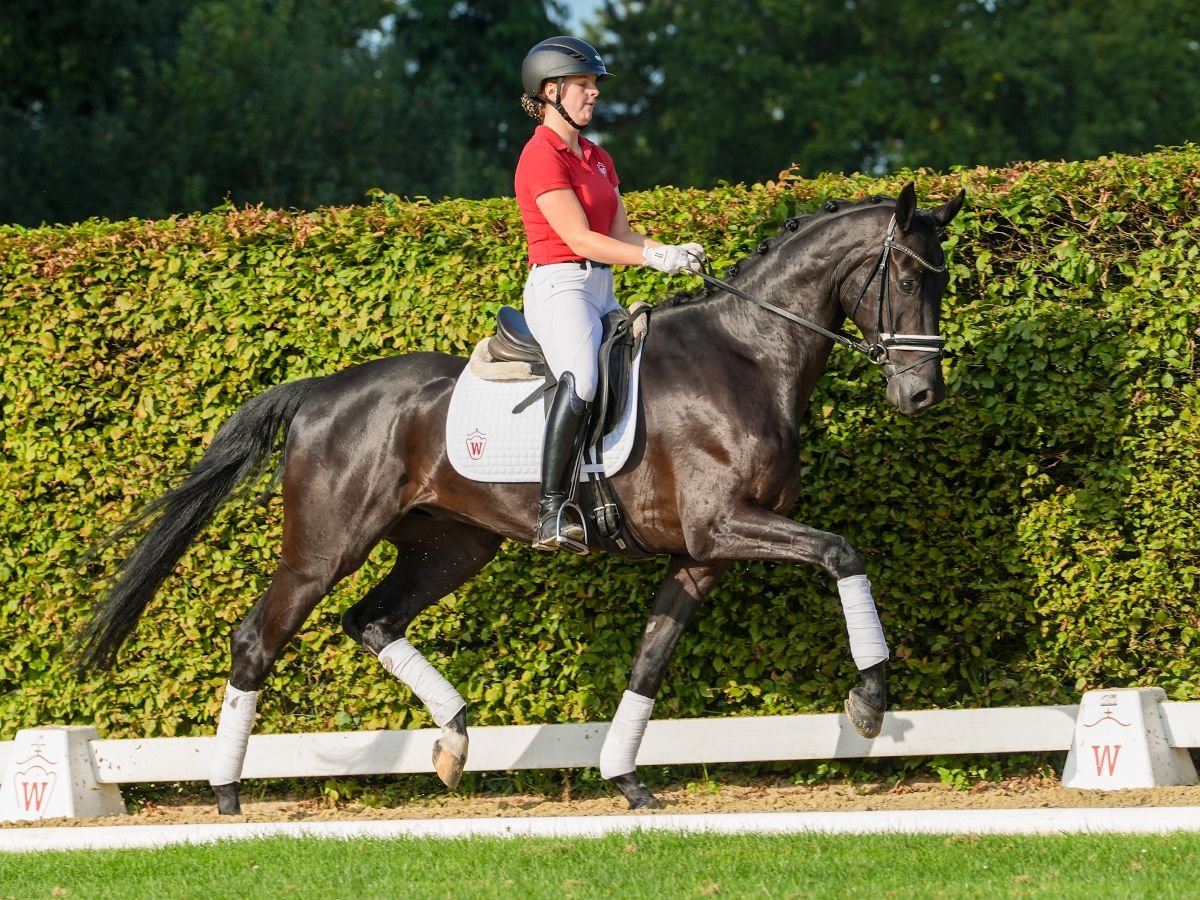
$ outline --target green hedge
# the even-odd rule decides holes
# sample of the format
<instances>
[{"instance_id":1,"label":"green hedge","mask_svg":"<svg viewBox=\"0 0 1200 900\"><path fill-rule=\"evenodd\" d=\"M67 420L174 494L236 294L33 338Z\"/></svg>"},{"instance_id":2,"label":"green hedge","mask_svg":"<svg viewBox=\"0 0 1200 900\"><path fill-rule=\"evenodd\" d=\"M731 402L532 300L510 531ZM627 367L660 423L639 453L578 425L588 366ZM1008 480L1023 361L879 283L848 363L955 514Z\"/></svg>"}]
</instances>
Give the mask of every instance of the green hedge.
<instances>
[{"instance_id":1,"label":"green hedge","mask_svg":"<svg viewBox=\"0 0 1200 900\"><path fill-rule=\"evenodd\" d=\"M1200 469L1194 347L1200 310L1200 147L1190 145L1140 157L873 178L834 176L696 191L663 189L626 198L635 223L669 240L700 239L724 266L747 254L788 216L832 198L895 192L911 177L927 207L966 187L969 204L951 228L952 284L942 327L951 349L947 402L919 420L892 412L878 371L848 352L836 350L803 427L805 492L795 517L845 535L863 551L896 659L892 683L895 705L906 708L1068 703L1089 687L1158 683L1175 699L1196 697L1200 679L1195 606ZM269 580L280 534L280 503L229 505L182 561L123 652L121 670L80 682L69 673L64 645L87 614L116 550L80 569L81 553L135 508L175 483L234 408L270 385L413 349L468 353L502 303L520 305L523 242L513 200L412 202L381 194L366 206L302 213L235 207L166 221L89 222L63 228L0 228L4 442L0 482L0 637L0 737L36 723L94 723L111 736L211 733L227 671L229 635ZM418 619L411 635L470 700L474 722L485 724L595 720L612 715L663 563L544 555L510 545L482 575ZM837 710L854 676L833 583L816 569L754 564L733 567L683 638L655 713L663 717ZM273 675L263 696L261 732L419 726L430 722L405 691L339 631L339 616L385 569L389 548L380 547L366 567L323 602ZM653 302L695 283L631 269L617 273L619 296Z\"/></svg>"}]
</instances>

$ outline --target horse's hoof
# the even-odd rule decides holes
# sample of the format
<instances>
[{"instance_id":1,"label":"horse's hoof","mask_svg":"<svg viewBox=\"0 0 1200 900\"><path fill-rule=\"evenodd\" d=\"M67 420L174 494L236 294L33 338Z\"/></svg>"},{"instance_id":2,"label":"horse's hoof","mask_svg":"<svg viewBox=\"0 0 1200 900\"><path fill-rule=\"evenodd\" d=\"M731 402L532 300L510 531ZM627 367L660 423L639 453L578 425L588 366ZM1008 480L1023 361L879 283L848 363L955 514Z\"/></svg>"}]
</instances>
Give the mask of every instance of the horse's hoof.
<instances>
[{"instance_id":1,"label":"horse's hoof","mask_svg":"<svg viewBox=\"0 0 1200 900\"><path fill-rule=\"evenodd\" d=\"M845 711L856 731L865 738L871 739L877 737L881 730L884 714L884 710L868 701L860 688L856 687L851 690L845 703Z\"/></svg>"},{"instance_id":2,"label":"horse's hoof","mask_svg":"<svg viewBox=\"0 0 1200 900\"><path fill-rule=\"evenodd\" d=\"M435 743L433 747L432 761L437 775L450 790L456 788L460 782L465 767L469 742L466 734L457 732L447 727L443 729L442 735Z\"/></svg>"},{"instance_id":3,"label":"horse's hoof","mask_svg":"<svg viewBox=\"0 0 1200 900\"><path fill-rule=\"evenodd\" d=\"M212 786L217 799L218 811L220 815L240 815L242 811L240 805L239 794L240 784L235 782L230 784Z\"/></svg>"},{"instance_id":4,"label":"horse's hoof","mask_svg":"<svg viewBox=\"0 0 1200 900\"><path fill-rule=\"evenodd\" d=\"M658 810L664 808L662 802L647 789L642 786L642 791L640 796L628 800L630 810Z\"/></svg>"},{"instance_id":5,"label":"horse's hoof","mask_svg":"<svg viewBox=\"0 0 1200 900\"><path fill-rule=\"evenodd\" d=\"M608 779L612 784L618 788L626 799L630 810L653 810L662 809L663 805L637 777L634 772Z\"/></svg>"}]
</instances>

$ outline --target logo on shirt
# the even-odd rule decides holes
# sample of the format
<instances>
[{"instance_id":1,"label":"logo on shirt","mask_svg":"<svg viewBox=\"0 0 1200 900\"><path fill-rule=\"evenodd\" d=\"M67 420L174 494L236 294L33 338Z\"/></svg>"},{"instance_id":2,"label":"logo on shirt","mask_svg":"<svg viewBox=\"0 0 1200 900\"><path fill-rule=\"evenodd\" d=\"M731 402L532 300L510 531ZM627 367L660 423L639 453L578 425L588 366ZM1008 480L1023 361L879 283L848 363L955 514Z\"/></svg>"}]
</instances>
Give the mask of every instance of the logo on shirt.
<instances>
[{"instance_id":1,"label":"logo on shirt","mask_svg":"<svg viewBox=\"0 0 1200 900\"><path fill-rule=\"evenodd\" d=\"M597 161L596 167L600 174L606 177L608 176L607 169L605 165L602 161Z\"/></svg>"}]
</instances>

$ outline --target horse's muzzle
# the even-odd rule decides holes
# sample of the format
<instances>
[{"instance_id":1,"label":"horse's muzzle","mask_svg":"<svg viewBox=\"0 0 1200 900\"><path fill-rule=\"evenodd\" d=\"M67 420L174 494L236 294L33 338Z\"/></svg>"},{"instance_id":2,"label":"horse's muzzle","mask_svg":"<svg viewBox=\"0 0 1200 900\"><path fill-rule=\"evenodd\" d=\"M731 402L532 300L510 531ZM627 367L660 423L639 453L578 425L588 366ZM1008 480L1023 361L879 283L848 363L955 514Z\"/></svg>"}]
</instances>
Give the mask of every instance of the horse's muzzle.
<instances>
[{"instance_id":1,"label":"horse's muzzle","mask_svg":"<svg viewBox=\"0 0 1200 900\"><path fill-rule=\"evenodd\" d=\"M911 369L894 377L889 380L886 393L888 401L904 415L918 415L945 399L945 385L939 366L935 364Z\"/></svg>"}]
</instances>

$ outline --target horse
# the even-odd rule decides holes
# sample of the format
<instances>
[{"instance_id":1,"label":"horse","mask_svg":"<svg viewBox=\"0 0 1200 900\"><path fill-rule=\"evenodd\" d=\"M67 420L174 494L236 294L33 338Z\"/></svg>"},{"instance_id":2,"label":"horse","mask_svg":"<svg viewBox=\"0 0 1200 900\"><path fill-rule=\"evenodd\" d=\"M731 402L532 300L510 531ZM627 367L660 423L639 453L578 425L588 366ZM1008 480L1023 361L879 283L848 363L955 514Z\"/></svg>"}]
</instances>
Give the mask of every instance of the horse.
<instances>
[{"instance_id":1,"label":"horse","mask_svg":"<svg viewBox=\"0 0 1200 900\"><path fill-rule=\"evenodd\" d=\"M788 220L778 235L720 279L704 272L705 287L655 306L644 342L637 429L629 461L610 481L644 554L669 556L668 571L656 592L625 690L600 752L600 773L635 809L660 808L660 802L637 776L635 757L674 649L689 620L732 561L804 562L836 578L859 679L843 705L850 722L866 738L878 735L887 703L888 652L862 557L845 538L788 518L800 495L799 422L835 342L852 346L883 366L887 399L901 414L918 415L944 398L938 315L949 277L940 237L964 202L965 191L932 210L920 209L911 182L894 199L877 196L853 202L830 201L812 214ZM468 751L466 702L404 636L415 616L480 573L507 539L529 543L535 528L538 484L486 483L465 479L448 464L444 431L451 394L467 360L451 354L419 352L371 361L323 376L279 384L250 399L229 418L182 482L134 514L116 533L145 532L125 558L73 647L79 672L112 667L142 613L196 535L225 502L278 459L273 489L281 483L284 519L278 566L267 589L235 631L209 779L221 814L240 813L240 777L259 691L286 645L334 585L358 569L381 540L395 545L396 563L342 618L342 628L425 703L441 730L433 746L434 769L450 789L459 783ZM858 342L839 330L848 319L863 336Z\"/></svg>"}]
</instances>

